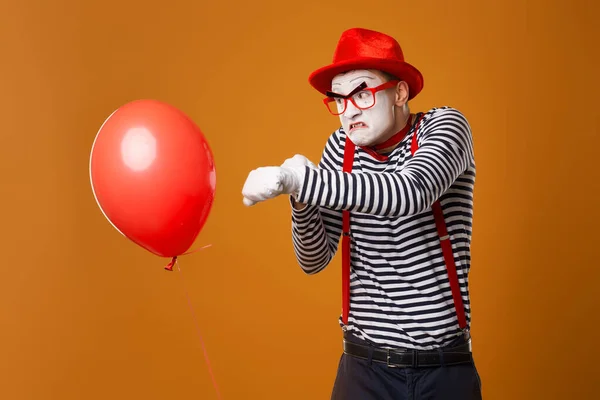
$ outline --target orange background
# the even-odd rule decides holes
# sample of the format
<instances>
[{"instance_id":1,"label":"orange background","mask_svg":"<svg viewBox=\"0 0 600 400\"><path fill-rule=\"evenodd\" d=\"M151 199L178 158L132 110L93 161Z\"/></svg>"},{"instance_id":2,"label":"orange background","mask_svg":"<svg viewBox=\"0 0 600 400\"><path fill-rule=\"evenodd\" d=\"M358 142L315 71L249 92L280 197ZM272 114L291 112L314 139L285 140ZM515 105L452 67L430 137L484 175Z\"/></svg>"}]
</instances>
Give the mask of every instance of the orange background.
<instances>
[{"instance_id":1,"label":"orange background","mask_svg":"<svg viewBox=\"0 0 600 400\"><path fill-rule=\"evenodd\" d=\"M1 125L2 264L0 286L0 398L8 400L37 399L216 399L180 278L184 277L223 399L328 399L342 347L337 319L340 310L339 257L319 276L306 277L296 263L291 243L289 206L285 197L249 209L242 205L241 189L248 172L256 166L278 164L298 152L317 162L328 135L339 125L306 82L309 72L329 61L341 31L355 25L385 31L400 40L407 58L425 74L425 90L412 104L413 112L447 104L464 111L473 128L478 169L471 281L475 359L483 380L484 399L592 399L598 383L598 199L599 189L598 146L598 5L591 1L560 2L510 0L501 2L455 1L400 2L392 1L301 2L263 1L56 1L4 1L0 22L2 56ZM91 193L88 171L89 152L98 127L115 108L137 98L157 98L180 108L196 121L211 143L217 166L217 199L197 245L212 244L213 248L181 259L182 275L163 271L164 263L119 235L102 216Z\"/></svg>"}]
</instances>

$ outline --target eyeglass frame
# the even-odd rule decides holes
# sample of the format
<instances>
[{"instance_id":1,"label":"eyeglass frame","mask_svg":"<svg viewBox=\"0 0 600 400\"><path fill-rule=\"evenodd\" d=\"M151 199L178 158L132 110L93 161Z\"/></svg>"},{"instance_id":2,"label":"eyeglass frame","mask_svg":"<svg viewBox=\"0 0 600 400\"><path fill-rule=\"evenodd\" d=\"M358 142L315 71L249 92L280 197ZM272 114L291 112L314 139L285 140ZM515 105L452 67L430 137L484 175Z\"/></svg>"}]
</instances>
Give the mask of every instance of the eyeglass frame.
<instances>
[{"instance_id":1,"label":"eyeglass frame","mask_svg":"<svg viewBox=\"0 0 600 400\"><path fill-rule=\"evenodd\" d=\"M346 111L347 107L348 100L350 100L357 109L364 110L374 107L376 103L376 98L375 94L380 91L385 90L394 86L402 80L390 80L376 87L372 88L367 87L367 85L364 81L347 95L344 95L329 91L326 92L327 97L322 100L327 109L331 114L336 116L341 115ZM371 92L374 100L372 105L365 107L359 107L356 103L353 98L354 95L363 91L367 91ZM335 98L339 98L344 99L344 106L342 111L337 113L333 112L328 105L328 103L335 101Z\"/></svg>"}]
</instances>

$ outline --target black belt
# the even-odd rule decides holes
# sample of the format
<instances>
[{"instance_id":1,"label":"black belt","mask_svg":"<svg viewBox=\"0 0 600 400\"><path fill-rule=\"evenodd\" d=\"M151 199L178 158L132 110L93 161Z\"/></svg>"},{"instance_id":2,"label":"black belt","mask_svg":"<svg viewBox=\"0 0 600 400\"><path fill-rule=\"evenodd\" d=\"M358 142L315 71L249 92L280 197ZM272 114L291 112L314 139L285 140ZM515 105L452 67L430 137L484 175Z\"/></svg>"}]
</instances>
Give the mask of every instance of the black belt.
<instances>
[{"instance_id":1,"label":"black belt","mask_svg":"<svg viewBox=\"0 0 600 400\"><path fill-rule=\"evenodd\" d=\"M344 353L356 357L368 360L371 351L371 360L387 364L388 367L430 367L444 365L453 365L473 362L469 343L461 344L457 346L435 350L388 349L383 349L354 343L344 339L343 343Z\"/></svg>"}]
</instances>

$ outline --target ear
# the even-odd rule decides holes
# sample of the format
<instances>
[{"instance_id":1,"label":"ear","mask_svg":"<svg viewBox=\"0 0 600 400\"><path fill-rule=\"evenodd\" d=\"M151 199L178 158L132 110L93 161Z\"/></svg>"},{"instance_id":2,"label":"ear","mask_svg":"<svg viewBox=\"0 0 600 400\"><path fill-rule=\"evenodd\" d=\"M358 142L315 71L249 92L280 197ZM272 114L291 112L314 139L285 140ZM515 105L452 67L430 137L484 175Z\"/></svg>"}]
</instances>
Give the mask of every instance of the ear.
<instances>
[{"instance_id":1,"label":"ear","mask_svg":"<svg viewBox=\"0 0 600 400\"><path fill-rule=\"evenodd\" d=\"M409 88L406 82L404 81L400 81L397 85L395 89L395 105L399 107L403 107L406 103L408 99L409 95Z\"/></svg>"}]
</instances>

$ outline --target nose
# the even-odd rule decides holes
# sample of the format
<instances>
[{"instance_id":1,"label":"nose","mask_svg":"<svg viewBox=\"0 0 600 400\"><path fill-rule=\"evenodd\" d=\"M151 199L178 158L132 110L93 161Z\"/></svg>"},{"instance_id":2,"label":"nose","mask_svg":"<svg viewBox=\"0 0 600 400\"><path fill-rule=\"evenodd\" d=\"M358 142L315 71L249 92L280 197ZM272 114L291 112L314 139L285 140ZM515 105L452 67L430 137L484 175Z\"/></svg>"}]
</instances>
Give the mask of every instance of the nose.
<instances>
[{"instance_id":1,"label":"nose","mask_svg":"<svg viewBox=\"0 0 600 400\"><path fill-rule=\"evenodd\" d=\"M354 105L351 101L347 101L346 109L344 112L344 116L349 119L351 119L360 114L362 111Z\"/></svg>"}]
</instances>

